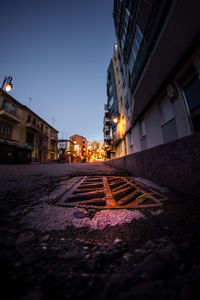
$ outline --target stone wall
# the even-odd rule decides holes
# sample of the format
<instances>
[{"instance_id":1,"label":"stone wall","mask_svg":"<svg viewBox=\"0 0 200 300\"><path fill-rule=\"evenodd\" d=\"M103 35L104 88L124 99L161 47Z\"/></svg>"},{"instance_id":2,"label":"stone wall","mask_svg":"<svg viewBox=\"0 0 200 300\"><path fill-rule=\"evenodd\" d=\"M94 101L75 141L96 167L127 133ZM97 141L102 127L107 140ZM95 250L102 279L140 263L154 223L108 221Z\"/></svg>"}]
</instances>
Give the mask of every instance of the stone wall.
<instances>
[{"instance_id":1,"label":"stone wall","mask_svg":"<svg viewBox=\"0 0 200 300\"><path fill-rule=\"evenodd\" d=\"M197 196L200 196L200 133L197 133L172 142L139 152L105 162L105 163L117 168L129 170L135 177L142 177L169 188L175 190Z\"/></svg>"}]
</instances>

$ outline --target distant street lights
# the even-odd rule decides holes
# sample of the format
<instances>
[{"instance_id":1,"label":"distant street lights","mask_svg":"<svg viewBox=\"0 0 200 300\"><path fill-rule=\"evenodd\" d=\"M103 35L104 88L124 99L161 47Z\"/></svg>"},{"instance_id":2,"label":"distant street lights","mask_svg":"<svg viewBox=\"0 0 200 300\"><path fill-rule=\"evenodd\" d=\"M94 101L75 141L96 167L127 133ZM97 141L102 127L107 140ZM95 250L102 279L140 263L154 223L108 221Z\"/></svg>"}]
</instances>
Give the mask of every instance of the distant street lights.
<instances>
[{"instance_id":1,"label":"distant street lights","mask_svg":"<svg viewBox=\"0 0 200 300\"><path fill-rule=\"evenodd\" d=\"M10 76L5 76L4 81L3 81L1 89L3 90L5 87L5 89L8 93L13 87L12 83L11 83L13 78Z\"/></svg>"}]
</instances>

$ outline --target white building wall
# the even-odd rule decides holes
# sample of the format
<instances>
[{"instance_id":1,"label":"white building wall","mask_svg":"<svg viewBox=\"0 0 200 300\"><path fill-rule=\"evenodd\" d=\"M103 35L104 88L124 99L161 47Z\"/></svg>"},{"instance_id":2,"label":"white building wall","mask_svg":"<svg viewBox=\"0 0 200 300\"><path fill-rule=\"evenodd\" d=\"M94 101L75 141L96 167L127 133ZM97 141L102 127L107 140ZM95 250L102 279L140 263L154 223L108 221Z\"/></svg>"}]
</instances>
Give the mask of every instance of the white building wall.
<instances>
[{"instance_id":1,"label":"white building wall","mask_svg":"<svg viewBox=\"0 0 200 300\"><path fill-rule=\"evenodd\" d=\"M141 151L141 141L140 132L139 123L138 123L133 127L132 131L133 129L133 153Z\"/></svg>"},{"instance_id":2,"label":"white building wall","mask_svg":"<svg viewBox=\"0 0 200 300\"><path fill-rule=\"evenodd\" d=\"M150 109L145 113L144 117L146 128L146 136L147 148L150 148L163 143L163 140L161 126L161 119L159 107L157 102L150 107Z\"/></svg>"},{"instance_id":3,"label":"white building wall","mask_svg":"<svg viewBox=\"0 0 200 300\"><path fill-rule=\"evenodd\" d=\"M180 88L177 84L176 86L178 91L178 97L172 104L173 106L176 123L177 128L178 138L181 138L190 134L191 134L191 129L188 112L187 111L186 103L185 102L184 97Z\"/></svg>"}]
</instances>

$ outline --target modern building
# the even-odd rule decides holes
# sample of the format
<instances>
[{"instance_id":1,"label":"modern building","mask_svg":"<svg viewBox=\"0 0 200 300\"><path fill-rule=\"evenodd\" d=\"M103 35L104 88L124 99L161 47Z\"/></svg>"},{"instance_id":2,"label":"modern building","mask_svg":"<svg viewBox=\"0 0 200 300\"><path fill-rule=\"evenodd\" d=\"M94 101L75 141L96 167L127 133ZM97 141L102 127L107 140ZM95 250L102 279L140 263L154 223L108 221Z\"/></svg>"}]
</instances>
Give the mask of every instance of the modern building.
<instances>
[{"instance_id":1,"label":"modern building","mask_svg":"<svg viewBox=\"0 0 200 300\"><path fill-rule=\"evenodd\" d=\"M125 79L122 66L120 59L119 60L120 55L117 44L114 45L113 57L111 61L110 65L108 69L107 92L107 104L105 104L104 129L104 141L106 153L106 158L113 158L123 156L127 154L127 150L126 147L127 143L125 134L127 129L130 126L129 121L127 107L127 103L124 96L126 91L127 87L125 83ZM110 82L109 78L112 78L111 89L109 83ZM110 90L112 90L112 94L110 94ZM112 72L109 72L111 68ZM113 101L113 105L111 105Z\"/></svg>"},{"instance_id":2,"label":"modern building","mask_svg":"<svg viewBox=\"0 0 200 300\"><path fill-rule=\"evenodd\" d=\"M125 103L125 108L127 112L126 140L127 148L127 154L133 153L175 140L196 132L200 130L200 112L199 114L200 97L197 96L199 92L199 41L200 21L197 12L200 8L200 4L198 0L193 1L192 6L187 0L179 0L171 1L167 0L159 1L152 0L144 1L139 0L137 1L115 0L113 13L115 29L118 42L119 52L118 56L121 62L126 88L124 91Z\"/></svg>"},{"instance_id":3,"label":"modern building","mask_svg":"<svg viewBox=\"0 0 200 300\"><path fill-rule=\"evenodd\" d=\"M108 160L109 159L113 157L114 150L114 146L113 143L116 142L117 138L116 131L117 125L114 121L115 117L117 120L119 116L118 103L117 97L116 82L114 72L114 66L115 60L111 59L109 66L107 70L107 103L105 106L104 125L103 129L104 135L104 141Z\"/></svg>"},{"instance_id":4,"label":"modern building","mask_svg":"<svg viewBox=\"0 0 200 300\"><path fill-rule=\"evenodd\" d=\"M186 0L164 0L160 1L154 0L114 0L113 17L119 53L118 57L121 65L126 87L124 91L124 96L126 116L126 130L118 144L118 148L124 140L126 144L126 153L131 155L132 164L128 164L129 156L125 155L124 164L129 165L136 175L145 177L178 189L195 193L195 179L191 183L191 178L198 177L195 165L200 165L199 160L200 105L200 20L199 16L200 4L198 0L190 2ZM114 157L121 157L120 149L118 149ZM185 167L186 159L187 161L187 177ZM122 157L124 152L121 149ZM165 170L165 174L161 173Z\"/></svg>"},{"instance_id":5,"label":"modern building","mask_svg":"<svg viewBox=\"0 0 200 300\"><path fill-rule=\"evenodd\" d=\"M70 136L70 142L71 140L74 144L74 162L88 161L88 146L87 139L84 137L77 134Z\"/></svg>"},{"instance_id":6,"label":"modern building","mask_svg":"<svg viewBox=\"0 0 200 300\"><path fill-rule=\"evenodd\" d=\"M19 102L0 88L0 150L1 148L0 157L0 163L17 163L40 162L53 162L57 160L57 139L58 131L50 125L39 116L27 107Z\"/></svg>"},{"instance_id":7,"label":"modern building","mask_svg":"<svg viewBox=\"0 0 200 300\"><path fill-rule=\"evenodd\" d=\"M70 163L74 161L74 156L75 158L74 151L74 143L72 141L68 140L60 139L62 140L58 140L57 148L58 150L58 162L65 163Z\"/></svg>"}]
</instances>

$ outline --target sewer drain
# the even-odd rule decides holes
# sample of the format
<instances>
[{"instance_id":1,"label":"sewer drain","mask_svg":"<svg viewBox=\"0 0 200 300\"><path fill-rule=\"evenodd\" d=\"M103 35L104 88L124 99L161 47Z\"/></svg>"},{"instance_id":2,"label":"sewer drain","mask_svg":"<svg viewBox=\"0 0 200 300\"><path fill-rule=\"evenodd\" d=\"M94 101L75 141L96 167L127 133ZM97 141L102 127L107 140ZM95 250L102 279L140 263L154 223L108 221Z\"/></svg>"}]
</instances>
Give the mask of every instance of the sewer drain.
<instances>
[{"instance_id":1,"label":"sewer drain","mask_svg":"<svg viewBox=\"0 0 200 300\"><path fill-rule=\"evenodd\" d=\"M70 189L57 201L56 205L59 205L69 207L75 207L103 209L109 208L142 208L160 206L164 203L161 202L168 199L163 195L151 188L131 178L126 177L106 176L95 176L97 177L84 176Z\"/></svg>"}]
</instances>

